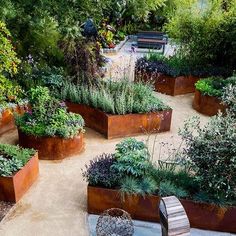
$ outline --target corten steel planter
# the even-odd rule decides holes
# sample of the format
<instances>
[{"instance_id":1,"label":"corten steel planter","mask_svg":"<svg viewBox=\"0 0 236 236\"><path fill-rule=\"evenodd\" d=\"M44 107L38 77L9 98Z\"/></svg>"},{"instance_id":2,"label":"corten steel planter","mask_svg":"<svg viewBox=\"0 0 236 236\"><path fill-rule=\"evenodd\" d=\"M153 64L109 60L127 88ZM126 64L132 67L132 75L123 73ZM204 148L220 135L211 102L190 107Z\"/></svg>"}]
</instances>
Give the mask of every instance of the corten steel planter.
<instances>
[{"instance_id":1,"label":"corten steel planter","mask_svg":"<svg viewBox=\"0 0 236 236\"><path fill-rule=\"evenodd\" d=\"M36 153L28 162L25 166L11 177L1 177L0 175L0 201L18 202L21 198L23 196L36 180L38 176L39 172L39 170L38 153Z\"/></svg>"},{"instance_id":2,"label":"corten steel planter","mask_svg":"<svg viewBox=\"0 0 236 236\"><path fill-rule=\"evenodd\" d=\"M203 95L200 91L196 90L193 102L193 108L200 113L209 116L213 116L217 114L220 109L221 112L225 112L227 107L227 106L222 104L222 102L219 98L211 96L205 95Z\"/></svg>"},{"instance_id":3,"label":"corten steel planter","mask_svg":"<svg viewBox=\"0 0 236 236\"><path fill-rule=\"evenodd\" d=\"M182 95L195 92L195 84L199 79L198 77L190 76L182 76L174 77L166 75L159 73L155 74L151 73L144 72L146 73L139 72L136 72L135 81L137 81L150 82L154 84L155 90L157 92L173 96L180 95Z\"/></svg>"},{"instance_id":4,"label":"corten steel planter","mask_svg":"<svg viewBox=\"0 0 236 236\"><path fill-rule=\"evenodd\" d=\"M136 195L127 195L123 199L118 190L88 186L87 191L87 207L88 213L93 214L100 214L105 210L111 208L120 208L126 211L130 214L133 219L156 222L159 222L159 206L160 198L159 196L149 195L144 197ZM224 208L219 207L214 205L203 203L199 203L189 200L180 200L186 212L190 222L191 227L203 229L210 230L236 233L236 207Z\"/></svg>"},{"instance_id":5,"label":"corten steel planter","mask_svg":"<svg viewBox=\"0 0 236 236\"><path fill-rule=\"evenodd\" d=\"M24 107L21 107L19 106L14 109L7 109L2 112L0 116L0 135L1 135L7 132L16 128L14 120L14 116L13 113L16 112L20 114L23 114L25 110Z\"/></svg>"},{"instance_id":6,"label":"corten steel planter","mask_svg":"<svg viewBox=\"0 0 236 236\"><path fill-rule=\"evenodd\" d=\"M19 141L19 145L25 148L32 148L36 150L38 150L39 159L44 160L61 160L67 157L69 157L78 154L84 150L84 142L83 133L78 134L78 135L73 138L66 139L58 137L37 137L32 135L28 135L24 133L18 128Z\"/></svg>"},{"instance_id":7,"label":"corten steel planter","mask_svg":"<svg viewBox=\"0 0 236 236\"><path fill-rule=\"evenodd\" d=\"M69 111L74 113L78 113L82 116L85 121L86 126L95 130L103 134L108 139L123 137L132 136L144 133L145 131L152 132L165 132L170 130L171 124L172 111L171 109L154 113L138 114L115 115L111 115L104 112L98 109L93 108L89 106L85 105L68 102L66 102Z\"/></svg>"}]
</instances>

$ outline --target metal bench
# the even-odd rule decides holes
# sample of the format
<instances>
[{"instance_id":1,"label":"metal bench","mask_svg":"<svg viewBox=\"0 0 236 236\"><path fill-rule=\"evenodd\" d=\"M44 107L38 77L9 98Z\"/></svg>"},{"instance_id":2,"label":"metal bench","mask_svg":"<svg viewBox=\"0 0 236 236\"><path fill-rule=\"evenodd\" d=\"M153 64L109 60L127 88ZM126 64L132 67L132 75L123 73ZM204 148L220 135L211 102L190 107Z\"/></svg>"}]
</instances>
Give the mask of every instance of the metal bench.
<instances>
[{"instance_id":1,"label":"metal bench","mask_svg":"<svg viewBox=\"0 0 236 236\"><path fill-rule=\"evenodd\" d=\"M165 50L165 46L168 42L168 37L165 33L156 31L142 31L137 34L137 44L138 48L142 48L157 49L162 49L163 54Z\"/></svg>"},{"instance_id":2,"label":"metal bench","mask_svg":"<svg viewBox=\"0 0 236 236\"><path fill-rule=\"evenodd\" d=\"M171 197L165 197L161 199L159 207L160 219L160 221L162 229L162 236L190 236L190 224L188 218L184 209L182 205L178 199L174 196L169 196Z\"/></svg>"}]
</instances>

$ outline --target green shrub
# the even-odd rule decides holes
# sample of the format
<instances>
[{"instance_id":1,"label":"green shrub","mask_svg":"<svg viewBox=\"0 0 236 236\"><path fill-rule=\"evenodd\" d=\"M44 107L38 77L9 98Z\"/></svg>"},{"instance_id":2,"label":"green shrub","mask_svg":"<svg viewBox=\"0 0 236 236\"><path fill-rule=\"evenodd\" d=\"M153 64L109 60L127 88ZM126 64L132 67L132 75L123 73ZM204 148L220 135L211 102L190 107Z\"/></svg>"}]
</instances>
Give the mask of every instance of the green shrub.
<instances>
[{"instance_id":1,"label":"green shrub","mask_svg":"<svg viewBox=\"0 0 236 236\"><path fill-rule=\"evenodd\" d=\"M83 178L92 186L99 186L111 188L117 186L120 180L120 174L115 170L110 167L116 162L116 160L113 154L102 154L93 160L87 165L84 167L86 168L83 172Z\"/></svg>"},{"instance_id":2,"label":"green shrub","mask_svg":"<svg viewBox=\"0 0 236 236\"><path fill-rule=\"evenodd\" d=\"M176 51L178 52L172 56L168 57L163 57L165 56L158 54L160 53L156 53L150 52L147 56L140 58L136 61L135 67L137 72L136 76L142 78L143 74L145 75L146 73L151 74L153 78L154 78L160 74L168 75L173 77L180 76L190 76L188 75L196 76L202 78L213 76L222 76L226 77L232 75L232 69L222 66L217 66L209 64L200 65L193 62L187 58L185 54L180 51Z\"/></svg>"},{"instance_id":3,"label":"green shrub","mask_svg":"<svg viewBox=\"0 0 236 236\"><path fill-rule=\"evenodd\" d=\"M136 177L140 177L144 176L151 164L149 160L150 156L150 155L147 148L143 143L136 140L137 139L128 138L130 139L126 139L119 144L117 144L116 149L115 157L117 161L112 166L112 168L118 171L121 175L122 176L127 176L125 175Z\"/></svg>"},{"instance_id":4,"label":"green shrub","mask_svg":"<svg viewBox=\"0 0 236 236\"><path fill-rule=\"evenodd\" d=\"M116 157L121 157L123 155L127 154L129 152L133 152L145 150L148 151L147 146L141 141L139 141L134 138L128 138L126 139L125 139L116 145Z\"/></svg>"},{"instance_id":5,"label":"green shrub","mask_svg":"<svg viewBox=\"0 0 236 236\"><path fill-rule=\"evenodd\" d=\"M120 191L123 196L133 194L138 194L143 196L153 194L157 192L157 187L156 182L152 179L148 177L144 177L141 179L133 178L135 177L126 176L126 177L122 179L120 186Z\"/></svg>"},{"instance_id":6,"label":"green shrub","mask_svg":"<svg viewBox=\"0 0 236 236\"><path fill-rule=\"evenodd\" d=\"M75 103L84 104L100 109L106 113L115 114L141 113L145 113L165 110L169 108L159 99L154 96L152 89L149 85L145 85L140 83L135 84L127 81L115 82L110 81L108 82L101 82L93 83L89 85L83 84L76 85L72 83L65 82L58 94L58 97L63 100L68 100Z\"/></svg>"},{"instance_id":7,"label":"green shrub","mask_svg":"<svg viewBox=\"0 0 236 236\"><path fill-rule=\"evenodd\" d=\"M21 65L21 69L16 76L15 76L18 83L27 91L38 86L44 86L49 87L51 91L53 91L58 88L62 86L64 79L65 75L65 71L60 67L54 67L56 66L49 67L49 66L36 61L35 60L32 56L28 56L27 59L22 61Z\"/></svg>"},{"instance_id":8,"label":"green shrub","mask_svg":"<svg viewBox=\"0 0 236 236\"><path fill-rule=\"evenodd\" d=\"M186 148L184 150L183 155L190 160L195 176L199 182L201 192L205 192L212 201L230 202L236 199L235 188L236 190L236 119L230 112L225 116L219 114L211 119L204 127L200 126L199 118L195 118L186 122L183 129L179 132L185 143Z\"/></svg>"},{"instance_id":9,"label":"green shrub","mask_svg":"<svg viewBox=\"0 0 236 236\"><path fill-rule=\"evenodd\" d=\"M65 138L71 138L75 136L80 132L83 132L84 120L80 115L72 113L68 113L64 102L61 102L54 98L50 96L48 88L39 86L34 89L31 89L28 94L29 102L31 106L32 111L27 112L23 115L16 115L16 124L24 133L29 134L36 136L47 136L52 137L57 136Z\"/></svg>"},{"instance_id":10,"label":"green shrub","mask_svg":"<svg viewBox=\"0 0 236 236\"><path fill-rule=\"evenodd\" d=\"M18 85L14 82L8 79L2 75L0 73L0 103L6 102L16 102L23 97L23 91L19 85Z\"/></svg>"},{"instance_id":11,"label":"green shrub","mask_svg":"<svg viewBox=\"0 0 236 236\"><path fill-rule=\"evenodd\" d=\"M174 195L175 196L178 198L184 198L188 196L188 194L185 190L180 187L178 187L172 183L168 181L164 181L160 183L159 190L159 195L163 197L170 196Z\"/></svg>"},{"instance_id":12,"label":"green shrub","mask_svg":"<svg viewBox=\"0 0 236 236\"><path fill-rule=\"evenodd\" d=\"M235 42L236 34L236 4L235 0L229 1L220 0L218 1L206 1L202 4L195 0L191 1L179 0L175 2L175 6L169 15L170 19L166 25L166 29L171 37L180 45L180 50L192 64L200 65L204 67L208 65L220 66L230 68L232 72L235 68L236 54L236 46Z\"/></svg>"},{"instance_id":13,"label":"green shrub","mask_svg":"<svg viewBox=\"0 0 236 236\"><path fill-rule=\"evenodd\" d=\"M224 88L228 86L229 85L235 86L236 84L236 77L234 76L231 77L226 79L219 77L213 77L199 80L195 85L196 89L200 91L202 94L210 96L221 97L223 94Z\"/></svg>"},{"instance_id":14,"label":"green shrub","mask_svg":"<svg viewBox=\"0 0 236 236\"><path fill-rule=\"evenodd\" d=\"M16 146L5 144L0 144L0 176L11 176L23 167L35 153L35 150L31 149L25 149L18 147L20 146Z\"/></svg>"},{"instance_id":15,"label":"green shrub","mask_svg":"<svg viewBox=\"0 0 236 236\"><path fill-rule=\"evenodd\" d=\"M223 102L223 103L228 105L229 109L229 110L232 114L233 115L236 117L236 86L235 86L231 84L230 84L224 88L223 93L221 99Z\"/></svg>"},{"instance_id":16,"label":"green shrub","mask_svg":"<svg viewBox=\"0 0 236 236\"><path fill-rule=\"evenodd\" d=\"M9 73L12 75L16 73L17 71L17 65L19 64L20 60L17 58L16 53L10 39L11 35L7 28L6 27L5 23L4 23L0 21L0 75L3 73Z\"/></svg>"},{"instance_id":17,"label":"green shrub","mask_svg":"<svg viewBox=\"0 0 236 236\"><path fill-rule=\"evenodd\" d=\"M198 118L192 121L186 122L183 129L179 132L184 142L184 148L178 151L178 156L184 157L185 162L179 162L175 161L176 165L172 168L168 168L163 164L157 165L151 162L148 150L145 144L132 138L123 141L117 145L116 149L114 163L107 165L103 165L104 161L98 159L97 163L100 168L94 168L96 173L95 176L102 176L96 181L95 186L104 186L103 180L108 181L106 179L116 171L120 180L115 183L112 188L118 189L123 196L133 194L143 195L152 194L163 196L175 195L179 198L183 198L192 199L201 202L206 202L219 205L234 205L236 201L235 188L236 178L236 127L236 117L230 112L224 118L221 114L213 118L205 127L201 127ZM89 183L89 176L93 179L93 174L87 172L86 178Z\"/></svg>"}]
</instances>

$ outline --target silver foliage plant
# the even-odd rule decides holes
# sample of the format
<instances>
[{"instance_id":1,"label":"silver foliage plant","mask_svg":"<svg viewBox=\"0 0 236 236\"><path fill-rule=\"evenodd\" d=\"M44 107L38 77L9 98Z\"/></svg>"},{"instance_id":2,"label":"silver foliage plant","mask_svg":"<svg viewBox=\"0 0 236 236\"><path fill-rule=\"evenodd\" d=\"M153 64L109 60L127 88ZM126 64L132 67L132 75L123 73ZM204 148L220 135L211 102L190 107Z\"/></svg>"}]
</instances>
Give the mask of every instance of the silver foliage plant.
<instances>
[{"instance_id":1,"label":"silver foliage plant","mask_svg":"<svg viewBox=\"0 0 236 236\"><path fill-rule=\"evenodd\" d=\"M236 87L235 85L229 84L228 86L224 88L223 94L221 100L222 98L223 103L228 105L229 107L229 112L233 113L236 117Z\"/></svg>"},{"instance_id":2,"label":"silver foliage plant","mask_svg":"<svg viewBox=\"0 0 236 236\"><path fill-rule=\"evenodd\" d=\"M236 197L236 118L230 111L225 115L220 113L212 118L210 120L205 126L201 126L199 117L194 117L185 122L183 129L179 133L184 141L185 146L183 153L190 162L193 170L200 183L200 188L212 198L221 202L228 201L226 202L235 201Z\"/></svg>"},{"instance_id":3,"label":"silver foliage plant","mask_svg":"<svg viewBox=\"0 0 236 236\"><path fill-rule=\"evenodd\" d=\"M140 83L133 83L126 80L118 82L107 81L109 82L100 82L88 84L74 84L70 82L65 82L58 95L60 99L67 100L71 101L75 103L84 104L100 109L106 113L115 114L143 113L159 111L165 110L170 108L162 102L159 98L155 97L151 86Z\"/></svg>"}]
</instances>

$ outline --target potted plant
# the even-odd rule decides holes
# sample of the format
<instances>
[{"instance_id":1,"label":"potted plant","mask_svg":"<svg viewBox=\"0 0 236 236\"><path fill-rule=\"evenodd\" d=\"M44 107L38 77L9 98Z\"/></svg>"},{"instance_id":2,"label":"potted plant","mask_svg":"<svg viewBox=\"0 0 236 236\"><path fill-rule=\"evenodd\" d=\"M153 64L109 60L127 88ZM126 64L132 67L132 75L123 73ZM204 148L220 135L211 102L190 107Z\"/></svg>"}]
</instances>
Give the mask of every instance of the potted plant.
<instances>
[{"instance_id":1,"label":"potted plant","mask_svg":"<svg viewBox=\"0 0 236 236\"><path fill-rule=\"evenodd\" d=\"M18 146L14 146L6 144L0 144L0 200L5 201L16 202L20 200L21 198L36 180L38 176L39 171L38 154L35 150L31 149L23 149Z\"/></svg>"},{"instance_id":2,"label":"potted plant","mask_svg":"<svg viewBox=\"0 0 236 236\"><path fill-rule=\"evenodd\" d=\"M185 148L180 148L174 153L170 154L176 158L164 160L159 159L156 164L151 161L152 157L146 145L142 142L132 139L127 139L116 145L116 152L113 154L103 154L90 162L83 174L83 176L88 183L87 196L88 212L92 214L98 214L111 207L121 208L130 213L133 219L159 222L158 205L161 197L174 195L179 198L188 216L191 227L228 232L236 232L236 227L235 223L236 211L235 202L236 198L235 191L236 186L235 173L235 141L236 129L231 127L236 125L235 115L229 114L224 117L220 115L215 117L202 129L199 125L199 119L195 118L186 123L180 133L184 142Z\"/></svg>"},{"instance_id":3,"label":"potted plant","mask_svg":"<svg viewBox=\"0 0 236 236\"><path fill-rule=\"evenodd\" d=\"M222 99L223 92L225 88L229 85L235 86L236 84L236 76L233 76L226 79L219 77L212 77L200 80L196 83L196 89L193 104L193 108L199 112L200 113L210 116L216 115L220 109L224 113L227 107L227 104L223 104Z\"/></svg>"},{"instance_id":4,"label":"potted plant","mask_svg":"<svg viewBox=\"0 0 236 236\"><path fill-rule=\"evenodd\" d=\"M153 83L155 87L155 91L174 96L179 95L195 92L195 84L200 78L212 75L220 75L227 72L220 68L217 69L212 66L205 66L191 65L190 61L184 57L178 54L167 58L160 54L151 52L144 57L137 60L135 67L135 81L142 81L150 83Z\"/></svg>"},{"instance_id":5,"label":"potted plant","mask_svg":"<svg viewBox=\"0 0 236 236\"><path fill-rule=\"evenodd\" d=\"M39 86L30 90L28 96L31 110L22 115L15 115L16 122L18 129L19 139L19 143L22 147L33 148L39 151L39 159L57 160L80 153L84 149L83 132L84 120L80 115L67 112L65 103L58 100L50 96L48 88Z\"/></svg>"},{"instance_id":6,"label":"potted plant","mask_svg":"<svg viewBox=\"0 0 236 236\"><path fill-rule=\"evenodd\" d=\"M170 130L172 112L171 108L166 105L158 98L154 96L152 89L150 86L139 83L135 84L124 80L125 81L115 82L110 81L106 82L96 81L90 83L89 85L84 83L79 84L75 84L67 82L61 88L58 95L61 99L65 100L68 107L69 111L81 114L85 120L86 125L105 135L107 139L135 135L146 132L162 132Z\"/></svg>"}]
</instances>

